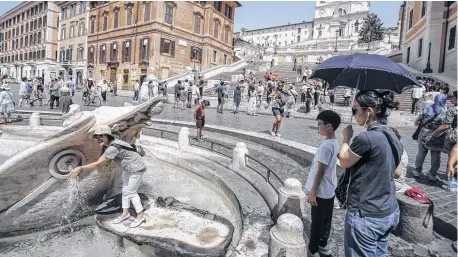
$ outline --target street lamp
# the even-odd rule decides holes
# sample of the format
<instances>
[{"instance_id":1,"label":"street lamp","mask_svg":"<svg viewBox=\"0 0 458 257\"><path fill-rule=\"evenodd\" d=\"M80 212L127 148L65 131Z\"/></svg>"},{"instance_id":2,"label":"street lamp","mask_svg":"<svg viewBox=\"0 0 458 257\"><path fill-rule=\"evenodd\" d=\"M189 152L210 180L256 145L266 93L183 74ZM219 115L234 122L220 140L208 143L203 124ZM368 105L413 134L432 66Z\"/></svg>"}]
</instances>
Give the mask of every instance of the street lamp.
<instances>
[{"instance_id":1,"label":"street lamp","mask_svg":"<svg viewBox=\"0 0 458 257\"><path fill-rule=\"evenodd\" d=\"M339 29L336 29L335 33L336 31L336 36L335 47L334 52L335 52L339 51L337 49L337 41L339 33Z\"/></svg>"},{"instance_id":2,"label":"street lamp","mask_svg":"<svg viewBox=\"0 0 458 257\"><path fill-rule=\"evenodd\" d=\"M429 46L428 55L427 64L426 68L423 71L423 73L431 73L433 72L430 66L430 59L431 47L431 43L430 41Z\"/></svg>"},{"instance_id":3,"label":"street lamp","mask_svg":"<svg viewBox=\"0 0 458 257\"><path fill-rule=\"evenodd\" d=\"M274 36L275 40L274 47L274 54L277 54L276 49L277 43L277 39L278 35L276 33Z\"/></svg>"},{"instance_id":4,"label":"street lamp","mask_svg":"<svg viewBox=\"0 0 458 257\"><path fill-rule=\"evenodd\" d=\"M391 43L390 37L392 32L392 30L390 27L388 30L388 34L389 38L388 43Z\"/></svg>"}]
</instances>

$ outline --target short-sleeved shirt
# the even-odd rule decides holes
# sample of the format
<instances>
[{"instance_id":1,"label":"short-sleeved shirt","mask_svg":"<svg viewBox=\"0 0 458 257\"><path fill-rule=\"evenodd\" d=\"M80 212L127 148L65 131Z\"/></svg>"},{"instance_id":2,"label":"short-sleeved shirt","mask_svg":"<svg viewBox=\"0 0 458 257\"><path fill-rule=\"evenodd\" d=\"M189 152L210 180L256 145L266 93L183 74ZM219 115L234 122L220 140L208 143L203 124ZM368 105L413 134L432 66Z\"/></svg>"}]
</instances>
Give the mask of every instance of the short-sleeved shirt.
<instances>
[{"instance_id":1,"label":"short-sleeved shirt","mask_svg":"<svg viewBox=\"0 0 458 257\"><path fill-rule=\"evenodd\" d=\"M339 151L339 147L337 139L327 139L321 144L316 153L306 182L305 189L309 192L311 191L313 186L318 168L318 162L326 165L323 178L317 190L317 197L324 199L329 199L334 197L337 184L336 166L337 162L337 155Z\"/></svg>"},{"instance_id":2,"label":"short-sleeved shirt","mask_svg":"<svg viewBox=\"0 0 458 257\"><path fill-rule=\"evenodd\" d=\"M140 172L146 170L146 165L144 161L140 155L134 150L131 145L121 140L114 140L111 144L116 144L131 148L132 148L133 152L122 148L116 148L115 146L111 145L106 149L102 156L106 158L114 161L123 171L128 172Z\"/></svg>"},{"instance_id":3,"label":"short-sleeved shirt","mask_svg":"<svg viewBox=\"0 0 458 257\"><path fill-rule=\"evenodd\" d=\"M396 167L394 156L387 138L381 131L386 131L398 153L397 160L400 160L403 151L403 147L401 143L394 133L385 126L370 126L367 131L361 133L354 138L350 146L350 152L362 158L350 168L350 182L347 200L348 211L352 212L361 211L364 216L373 217L385 217L393 213L397 208L396 191L394 179L394 174Z\"/></svg>"},{"instance_id":4,"label":"short-sleeved shirt","mask_svg":"<svg viewBox=\"0 0 458 257\"><path fill-rule=\"evenodd\" d=\"M197 108L196 109L196 118L203 118L205 117L205 113L203 104L199 104Z\"/></svg>"}]
</instances>

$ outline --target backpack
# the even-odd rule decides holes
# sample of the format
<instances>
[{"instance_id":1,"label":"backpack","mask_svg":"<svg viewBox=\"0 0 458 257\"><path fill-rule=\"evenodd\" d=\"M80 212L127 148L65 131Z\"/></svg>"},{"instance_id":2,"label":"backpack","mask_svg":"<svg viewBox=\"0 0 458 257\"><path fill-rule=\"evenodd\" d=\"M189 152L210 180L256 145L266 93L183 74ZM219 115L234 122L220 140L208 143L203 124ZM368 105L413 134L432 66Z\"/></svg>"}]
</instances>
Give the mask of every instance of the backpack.
<instances>
[{"instance_id":1,"label":"backpack","mask_svg":"<svg viewBox=\"0 0 458 257\"><path fill-rule=\"evenodd\" d=\"M145 152L143 148L143 147L130 144L131 147L127 147L119 144L113 143L111 143L110 146L113 146L119 150L120 149L124 149L124 150L138 153L141 157L145 156L146 153Z\"/></svg>"}]
</instances>

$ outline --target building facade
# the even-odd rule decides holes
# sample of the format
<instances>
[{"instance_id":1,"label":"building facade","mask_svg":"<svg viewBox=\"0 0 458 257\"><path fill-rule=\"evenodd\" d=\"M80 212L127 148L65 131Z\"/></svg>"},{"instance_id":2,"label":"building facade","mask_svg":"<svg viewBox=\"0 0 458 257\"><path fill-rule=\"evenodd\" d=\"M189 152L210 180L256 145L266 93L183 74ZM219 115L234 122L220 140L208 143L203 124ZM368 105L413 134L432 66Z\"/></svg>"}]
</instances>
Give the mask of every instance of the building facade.
<instances>
[{"instance_id":1,"label":"building facade","mask_svg":"<svg viewBox=\"0 0 458 257\"><path fill-rule=\"evenodd\" d=\"M59 39L57 48L58 76L67 81L70 77L76 86L81 87L88 76L87 73L87 26L89 22L89 2L85 1L78 1L74 2L70 1L61 1L55 2L60 9L60 15L58 27L59 34L58 37Z\"/></svg>"},{"instance_id":2,"label":"building facade","mask_svg":"<svg viewBox=\"0 0 458 257\"><path fill-rule=\"evenodd\" d=\"M418 1L407 1L403 7L404 15L402 34L402 62L407 65L415 69L424 73L441 73L456 80L457 76L457 60L456 43L457 37L456 33L457 5L456 1L430 1L426 2Z\"/></svg>"},{"instance_id":3,"label":"building facade","mask_svg":"<svg viewBox=\"0 0 458 257\"><path fill-rule=\"evenodd\" d=\"M2 36L0 56L0 70L2 74L6 74L13 78L30 77L40 76L44 79L45 83L49 82L51 77L55 75L57 70L56 65L57 38L58 6L53 2L44 1L40 2L26 1L8 11L0 17L0 27L3 35Z\"/></svg>"},{"instance_id":4,"label":"building facade","mask_svg":"<svg viewBox=\"0 0 458 257\"><path fill-rule=\"evenodd\" d=\"M268 28L249 30L243 29L238 36L243 40L259 46L260 48L264 48L262 55L264 61L269 61L273 59L275 63L282 62L291 62L296 58L308 62L315 62L319 59L323 58L327 58L336 54L348 54L355 51L365 51L365 47L357 44L360 26L362 26L363 20L369 13L369 1L353 1L349 2L337 1L316 1L315 5L313 21L284 25ZM392 32L393 39L395 39L396 33ZM391 41L391 38L387 38L386 41ZM372 47L377 47L373 42Z\"/></svg>"},{"instance_id":5,"label":"building facade","mask_svg":"<svg viewBox=\"0 0 458 257\"><path fill-rule=\"evenodd\" d=\"M235 1L225 1L209 2L205 1L125 2L115 1L113 2L90 2L90 9L87 40L88 44L87 62L88 76L96 80L104 79L118 83L122 89L132 89L133 85L132 81L137 79L141 81L149 74L162 80L183 73L188 70L201 70L224 64L230 64L233 59L233 32L235 9L241 5Z\"/></svg>"}]
</instances>

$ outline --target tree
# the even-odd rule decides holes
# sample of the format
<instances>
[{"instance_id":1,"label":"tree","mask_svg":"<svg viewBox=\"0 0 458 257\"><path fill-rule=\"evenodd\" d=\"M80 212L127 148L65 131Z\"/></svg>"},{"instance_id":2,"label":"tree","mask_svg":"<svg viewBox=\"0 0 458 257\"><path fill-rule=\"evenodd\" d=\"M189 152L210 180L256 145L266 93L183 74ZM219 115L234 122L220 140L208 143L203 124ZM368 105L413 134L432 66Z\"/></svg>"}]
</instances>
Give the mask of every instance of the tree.
<instances>
[{"instance_id":1,"label":"tree","mask_svg":"<svg viewBox=\"0 0 458 257\"><path fill-rule=\"evenodd\" d=\"M382 28L383 22L382 24L381 20L376 14L370 13L363 19L363 23L361 28L359 31L359 36L358 43L369 43L374 41L383 40L384 36L384 32Z\"/></svg>"}]
</instances>

